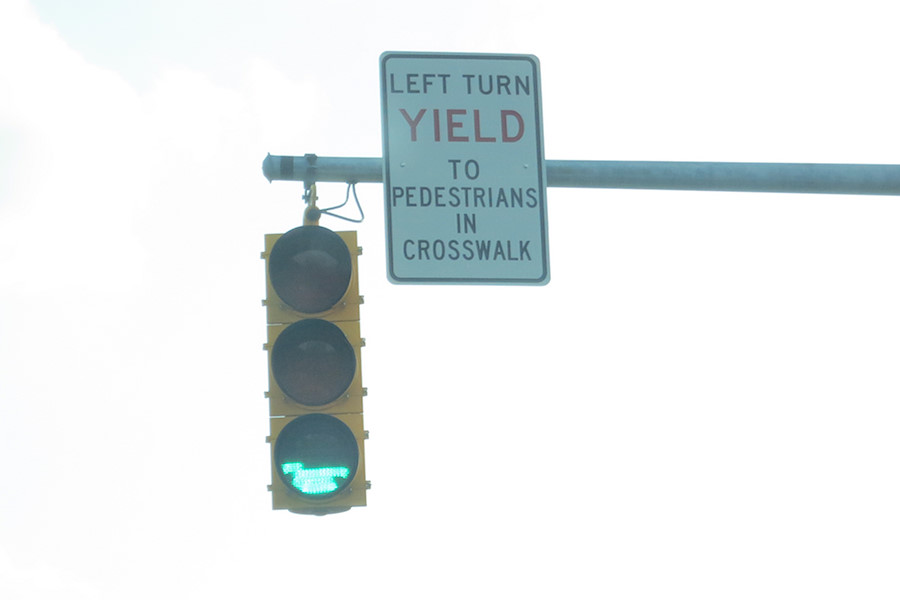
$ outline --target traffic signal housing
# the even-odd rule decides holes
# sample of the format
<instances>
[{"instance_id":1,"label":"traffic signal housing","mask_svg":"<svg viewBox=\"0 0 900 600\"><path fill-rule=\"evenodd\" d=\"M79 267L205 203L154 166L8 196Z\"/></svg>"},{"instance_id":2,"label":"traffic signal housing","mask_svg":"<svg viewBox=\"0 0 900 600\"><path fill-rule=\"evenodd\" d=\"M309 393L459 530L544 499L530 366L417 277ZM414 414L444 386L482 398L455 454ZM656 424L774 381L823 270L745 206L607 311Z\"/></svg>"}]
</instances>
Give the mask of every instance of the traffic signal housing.
<instances>
[{"instance_id":1,"label":"traffic signal housing","mask_svg":"<svg viewBox=\"0 0 900 600\"><path fill-rule=\"evenodd\" d=\"M267 284L266 306L269 379L270 434L273 508L306 514L327 514L365 505L368 483L365 479L364 440L368 437L363 425L361 348L364 344L359 327L358 255L362 252L357 245L356 232L335 232L317 225L303 225L283 234L266 234L263 256L266 262Z\"/></svg>"}]
</instances>

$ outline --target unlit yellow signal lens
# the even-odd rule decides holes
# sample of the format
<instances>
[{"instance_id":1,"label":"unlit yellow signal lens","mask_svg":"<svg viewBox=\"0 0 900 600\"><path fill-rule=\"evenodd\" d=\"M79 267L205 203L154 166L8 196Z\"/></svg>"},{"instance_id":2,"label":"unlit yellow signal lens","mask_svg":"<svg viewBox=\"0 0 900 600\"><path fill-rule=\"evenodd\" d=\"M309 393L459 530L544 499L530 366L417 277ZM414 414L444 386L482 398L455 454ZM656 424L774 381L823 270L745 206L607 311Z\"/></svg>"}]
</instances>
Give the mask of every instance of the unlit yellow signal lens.
<instances>
[{"instance_id":1,"label":"unlit yellow signal lens","mask_svg":"<svg viewBox=\"0 0 900 600\"><path fill-rule=\"evenodd\" d=\"M356 355L353 347L340 328L331 322L318 319L308 319L293 323L278 336L271 351L271 369L276 382L288 397L301 405L310 406L322 406L338 399L347 391L353 380L357 367Z\"/></svg>"}]
</instances>

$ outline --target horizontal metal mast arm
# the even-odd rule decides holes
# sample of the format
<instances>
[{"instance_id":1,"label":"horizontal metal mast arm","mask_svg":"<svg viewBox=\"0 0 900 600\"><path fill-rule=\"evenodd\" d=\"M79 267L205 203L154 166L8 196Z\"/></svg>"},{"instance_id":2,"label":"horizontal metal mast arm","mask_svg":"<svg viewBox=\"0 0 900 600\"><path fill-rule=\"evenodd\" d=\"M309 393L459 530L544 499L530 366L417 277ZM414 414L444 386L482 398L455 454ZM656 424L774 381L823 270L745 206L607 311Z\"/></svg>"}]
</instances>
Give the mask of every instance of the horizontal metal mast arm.
<instances>
[{"instance_id":1,"label":"horizontal metal mast arm","mask_svg":"<svg viewBox=\"0 0 900 600\"><path fill-rule=\"evenodd\" d=\"M546 160L547 187L723 191L881 195L900 195L900 165L691 162L628 161L586 161ZM268 180L319 182L383 183L382 158L346 158L324 157L308 154L303 156L267 156L263 162L263 173Z\"/></svg>"},{"instance_id":2,"label":"horizontal metal mast arm","mask_svg":"<svg viewBox=\"0 0 900 600\"><path fill-rule=\"evenodd\" d=\"M349 158L321 157L311 154L300 156L277 156L269 154L263 162L263 174L270 182L276 180L287 181L364 183L383 183L383 162L381 158Z\"/></svg>"}]
</instances>

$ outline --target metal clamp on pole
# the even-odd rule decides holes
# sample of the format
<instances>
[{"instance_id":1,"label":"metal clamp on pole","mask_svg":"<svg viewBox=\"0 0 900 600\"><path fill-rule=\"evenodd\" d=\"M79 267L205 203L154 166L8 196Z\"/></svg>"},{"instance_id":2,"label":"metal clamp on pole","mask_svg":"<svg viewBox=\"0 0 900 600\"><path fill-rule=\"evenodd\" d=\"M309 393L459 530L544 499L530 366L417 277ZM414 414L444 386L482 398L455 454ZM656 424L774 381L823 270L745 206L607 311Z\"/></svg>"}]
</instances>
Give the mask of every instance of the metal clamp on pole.
<instances>
[{"instance_id":1,"label":"metal clamp on pole","mask_svg":"<svg viewBox=\"0 0 900 600\"><path fill-rule=\"evenodd\" d=\"M303 216L303 226L314 226L318 225L321 214L321 210L316 205L317 200L316 185L315 183L304 182L305 185L304 198L306 205Z\"/></svg>"}]
</instances>

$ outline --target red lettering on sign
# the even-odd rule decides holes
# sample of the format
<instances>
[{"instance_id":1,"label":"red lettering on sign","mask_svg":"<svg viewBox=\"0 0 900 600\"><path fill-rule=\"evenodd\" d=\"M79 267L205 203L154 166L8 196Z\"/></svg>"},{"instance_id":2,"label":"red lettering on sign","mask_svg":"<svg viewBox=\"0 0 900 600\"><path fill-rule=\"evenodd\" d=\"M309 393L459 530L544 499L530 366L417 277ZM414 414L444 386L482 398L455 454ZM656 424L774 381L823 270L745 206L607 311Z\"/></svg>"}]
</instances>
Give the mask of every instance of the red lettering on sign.
<instances>
[{"instance_id":1,"label":"red lettering on sign","mask_svg":"<svg viewBox=\"0 0 900 600\"><path fill-rule=\"evenodd\" d=\"M439 109L433 109L433 121L434 141L441 141L440 118L440 113Z\"/></svg>"},{"instance_id":2,"label":"red lettering on sign","mask_svg":"<svg viewBox=\"0 0 900 600\"><path fill-rule=\"evenodd\" d=\"M464 109L447 109L447 121L448 141L453 142L465 142L469 141L469 136L458 136L454 134L454 131L463 127L464 123L455 119L455 117L464 115L468 112Z\"/></svg>"},{"instance_id":3,"label":"red lettering on sign","mask_svg":"<svg viewBox=\"0 0 900 600\"><path fill-rule=\"evenodd\" d=\"M523 118L518 112L511 110L501 110L502 142L514 142L518 141L523 137L525 128ZM508 121L507 117L512 117L518 122L518 133L514 136L509 135Z\"/></svg>"},{"instance_id":4,"label":"red lettering on sign","mask_svg":"<svg viewBox=\"0 0 900 600\"><path fill-rule=\"evenodd\" d=\"M400 112L406 120L410 126L411 130L411 141L413 142L417 141L417 126L420 121L424 115L427 109L421 109L416 115L415 119L412 119L405 109L400 108Z\"/></svg>"},{"instance_id":5,"label":"red lettering on sign","mask_svg":"<svg viewBox=\"0 0 900 600\"><path fill-rule=\"evenodd\" d=\"M474 110L474 119L475 141L478 142L496 142L496 137L487 137L481 135L481 126L480 111L477 109Z\"/></svg>"},{"instance_id":6,"label":"red lettering on sign","mask_svg":"<svg viewBox=\"0 0 900 600\"><path fill-rule=\"evenodd\" d=\"M470 141L496 143L498 139L496 121L492 123L487 119L483 122L481 109L432 109L433 141L464 142ZM515 110L505 109L500 111L499 118L500 142L507 143L519 142L525 135L525 121L521 114ZM418 127L429 109L421 108L413 118L406 109L400 108L400 112L410 128L410 141L418 142ZM446 130L446 139L442 134Z\"/></svg>"}]
</instances>

